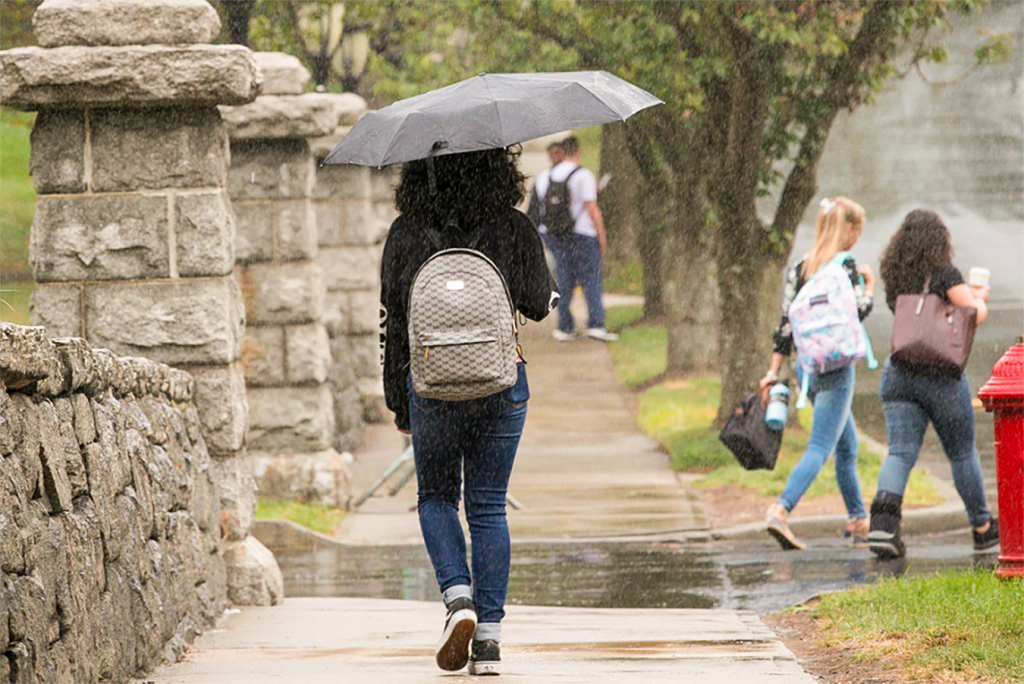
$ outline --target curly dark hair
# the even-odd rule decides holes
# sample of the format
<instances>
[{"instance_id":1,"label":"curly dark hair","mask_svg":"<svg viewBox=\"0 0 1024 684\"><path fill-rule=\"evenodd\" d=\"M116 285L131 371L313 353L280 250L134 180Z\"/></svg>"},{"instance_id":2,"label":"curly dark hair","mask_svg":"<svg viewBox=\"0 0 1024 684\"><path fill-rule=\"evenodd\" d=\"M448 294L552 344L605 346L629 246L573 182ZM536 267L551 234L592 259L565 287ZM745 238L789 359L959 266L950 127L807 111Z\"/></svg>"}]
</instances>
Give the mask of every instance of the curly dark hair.
<instances>
[{"instance_id":1,"label":"curly dark hair","mask_svg":"<svg viewBox=\"0 0 1024 684\"><path fill-rule=\"evenodd\" d=\"M431 195L427 160L417 160L404 165L395 196L397 209L403 214L410 216L419 222L442 229L451 218L457 218L461 227L468 228L484 224L520 203L525 196L525 177L518 169L519 151L506 148L440 156L433 158L437 194Z\"/></svg>"},{"instance_id":2,"label":"curly dark hair","mask_svg":"<svg viewBox=\"0 0 1024 684\"><path fill-rule=\"evenodd\" d=\"M908 213L900 227L890 240L882 255L880 274L886 290L887 299L891 304L898 295L920 292L926 279L940 266L952 263L953 253L950 232L938 214L930 210L918 209Z\"/></svg>"}]
</instances>

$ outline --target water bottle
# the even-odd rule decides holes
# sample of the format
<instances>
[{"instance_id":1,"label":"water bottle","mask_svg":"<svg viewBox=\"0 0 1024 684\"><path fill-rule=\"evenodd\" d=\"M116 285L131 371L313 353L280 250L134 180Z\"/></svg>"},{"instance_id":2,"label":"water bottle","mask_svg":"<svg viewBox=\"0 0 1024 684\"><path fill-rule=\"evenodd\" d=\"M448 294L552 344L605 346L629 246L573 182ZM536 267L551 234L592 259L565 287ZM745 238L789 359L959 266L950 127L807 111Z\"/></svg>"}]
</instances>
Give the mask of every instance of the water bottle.
<instances>
[{"instance_id":1,"label":"water bottle","mask_svg":"<svg viewBox=\"0 0 1024 684\"><path fill-rule=\"evenodd\" d=\"M777 383L770 389L767 407L765 413L765 420L769 429L778 431L783 429L787 420L788 406L790 394L788 386L784 383Z\"/></svg>"}]
</instances>

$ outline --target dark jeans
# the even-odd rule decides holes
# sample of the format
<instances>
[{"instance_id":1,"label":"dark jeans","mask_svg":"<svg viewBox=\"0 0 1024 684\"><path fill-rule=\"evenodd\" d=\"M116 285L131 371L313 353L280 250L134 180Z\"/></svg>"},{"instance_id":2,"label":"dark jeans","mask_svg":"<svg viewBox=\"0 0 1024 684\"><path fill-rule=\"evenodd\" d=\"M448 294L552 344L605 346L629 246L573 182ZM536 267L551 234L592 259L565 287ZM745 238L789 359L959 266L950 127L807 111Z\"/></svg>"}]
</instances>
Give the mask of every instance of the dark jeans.
<instances>
[{"instance_id":1,"label":"dark jeans","mask_svg":"<svg viewBox=\"0 0 1024 684\"><path fill-rule=\"evenodd\" d=\"M454 402L421 398L413 390L409 380L410 422L418 483L418 510L421 529L441 592L460 584L472 586L479 623L499 623L503 617L509 577L510 541L505 508L508 483L526 417L529 392L524 364L519 364L517 385L495 395L475 400ZM465 476L464 499L472 546L472 576L468 567L466 543L458 513L463 472Z\"/></svg>"},{"instance_id":2,"label":"dark jeans","mask_svg":"<svg viewBox=\"0 0 1024 684\"><path fill-rule=\"evenodd\" d=\"M937 378L920 375L897 368L887 360L880 385L889 444L889 450L882 465L878 482L878 492L887 491L902 496L911 471L918 457L929 421L933 424L947 458L951 465L954 482L973 527L982 527L992 516L987 506L980 462L975 442L975 418L971 400L971 391L965 374L958 379Z\"/></svg>"},{"instance_id":3,"label":"dark jeans","mask_svg":"<svg viewBox=\"0 0 1024 684\"><path fill-rule=\"evenodd\" d=\"M558 305L558 328L567 333L574 332L575 325L570 309L577 282L582 287L588 311L588 328L605 328L605 313L602 300L603 289L602 262L598 238L575 234L563 239L556 238L549 232L543 236L546 245L556 260L556 279L561 296Z\"/></svg>"}]
</instances>

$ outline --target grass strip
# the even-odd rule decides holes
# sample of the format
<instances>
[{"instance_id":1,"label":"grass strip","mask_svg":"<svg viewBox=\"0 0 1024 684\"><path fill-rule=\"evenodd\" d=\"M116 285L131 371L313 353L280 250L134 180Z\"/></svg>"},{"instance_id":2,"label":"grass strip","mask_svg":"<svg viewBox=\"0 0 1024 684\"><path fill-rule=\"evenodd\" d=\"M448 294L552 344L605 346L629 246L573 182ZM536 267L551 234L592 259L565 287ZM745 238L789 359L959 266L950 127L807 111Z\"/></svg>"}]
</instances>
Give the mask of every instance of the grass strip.
<instances>
[{"instance_id":1,"label":"grass strip","mask_svg":"<svg viewBox=\"0 0 1024 684\"><path fill-rule=\"evenodd\" d=\"M314 531L324 534L331 535L345 514L342 510L321 504L304 503L290 500L262 497L258 497L254 516L258 519L281 519L288 520Z\"/></svg>"},{"instance_id":2,"label":"grass strip","mask_svg":"<svg viewBox=\"0 0 1024 684\"><path fill-rule=\"evenodd\" d=\"M637 399L637 418L642 429L664 446L671 456L673 468L679 471L703 473L703 477L694 484L699 487L740 486L761 496L778 496L806 448L809 435L807 429L786 429L776 468L770 471L748 471L739 466L732 454L718 441L718 430L712 427L720 396L720 380L716 374L701 374L680 378L668 378L640 392ZM642 322L642 306L609 307L607 315L609 328L620 332L620 341L611 344L610 349L617 374L630 389L635 389L664 375L667 363L667 333L664 326ZM863 497L869 500L874 494L883 455L861 443L858 455L858 471ZM903 498L907 506L935 505L943 500L923 472L914 469ZM829 495L839 492L833 466L826 465L805 496L812 497ZM812 413L808 408L800 414L801 425L810 425Z\"/></svg>"},{"instance_id":3,"label":"grass strip","mask_svg":"<svg viewBox=\"0 0 1024 684\"><path fill-rule=\"evenodd\" d=\"M812 610L812 615L824 628L825 643L836 646L850 646L872 658L878 658L906 672L909 681L938 681L950 683L987 682L998 684L1024 681L1024 582L1000 580L987 570L943 573L924 578L885 578L872 585L824 595Z\"/></svg>"},{"instance_id":4,"label":"grass strip","mask_svg":"<svg viewBox=\"0 0 1024 684\"><path fill-rule=\"evenodd\" d=\"M35 209L36 199L32 178L29 174L30 136L34 120L34 114L0 109L0 208L0 272L5 282L14 279L31 279L31 269L28 262L29 237Z\"/></svg>"}]
</instances>

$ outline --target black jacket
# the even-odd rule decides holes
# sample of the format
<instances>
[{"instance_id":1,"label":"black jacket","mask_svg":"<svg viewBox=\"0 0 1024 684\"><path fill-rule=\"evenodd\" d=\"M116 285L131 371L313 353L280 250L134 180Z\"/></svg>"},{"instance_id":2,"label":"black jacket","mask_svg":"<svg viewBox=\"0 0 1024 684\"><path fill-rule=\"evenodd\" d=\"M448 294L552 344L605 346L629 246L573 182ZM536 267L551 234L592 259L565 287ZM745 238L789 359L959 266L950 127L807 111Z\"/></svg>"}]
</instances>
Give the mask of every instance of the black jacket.
<instances>
[{"instance_id":1,"label":"black jacket","mask_svg":"<svg viewBox=\"0 0 1024 684\"><path fill-rule=\"evenodd\" d=\"M409 295L413 279L420 266L438 250L420 225L403 215L392 223L384 249L381 270L381 336L385 397L388 408L395 413L397 426L401 429L409 429L407 382L409 363L408 314ZM557 305L559 295L555 281L547 266L540 237L531 221L518 210L510 209L482 229L476 248L494 262L507 281L516 310L531 320L540 321ZM467 246L470 236L468 231L457 235L442 233L448 247Z\"/></svg>"}]
</instances>

